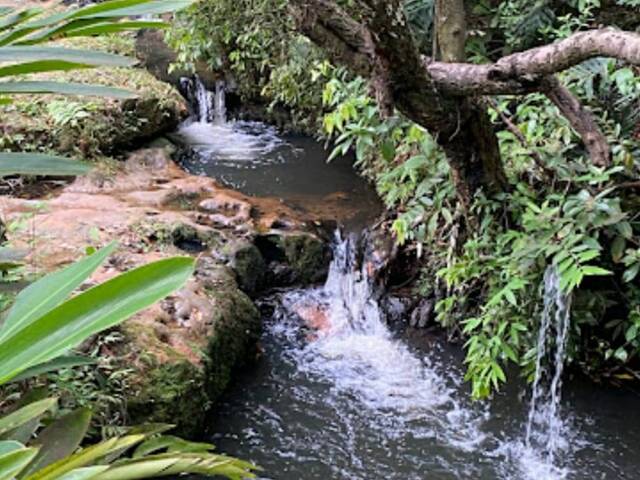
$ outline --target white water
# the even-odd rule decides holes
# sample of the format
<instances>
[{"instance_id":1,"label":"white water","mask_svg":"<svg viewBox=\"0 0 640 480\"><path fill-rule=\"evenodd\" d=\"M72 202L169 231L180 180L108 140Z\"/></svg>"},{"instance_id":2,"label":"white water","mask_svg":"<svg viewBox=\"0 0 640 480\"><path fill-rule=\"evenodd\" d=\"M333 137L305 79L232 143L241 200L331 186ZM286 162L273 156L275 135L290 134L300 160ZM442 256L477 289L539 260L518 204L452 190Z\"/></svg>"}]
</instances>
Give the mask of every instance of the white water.
<instances>
[{"instance_id":1,"label":"white water","mask_svg":"<svg viewBox=\"0 0 640 480\"><path fill-rule=\"evenodd\" d=\"M268 156L285 143L278 136L276 129L260 122L238 121L228 121L227 116L225 86L224 81L217 81L215 92L209 91L200 79L196 76L192 79L183 79L183 87L192 105L192 117L180 126L178 133L199 155L206 163L212 160L242 168L252 168L265 163L271 163L278 160Z\"/></svg>"},{"instance_id":2,"label":"white water","mask_svg":"<svg viewBox=\"0 0 640 480\"><path fill-rule=\"evenodd\" d=\"M385 323L379 306L376 286L367 273L366 259L359 264L355 237L343 239L338 235L329 275L324 287L310 291L295 291L285 295L282 300L284 310L281 315L290 317L292 313L310 305L320 305L328 317L328 329L320 332L317 339L305 345L295 353L299 371L332 382L336 397L349 395L363 408L370 412L372 424L378 423L386 428L392 427L397 435L408 435L414 438L431 438L456 449L468 452L475 450L485 437L480 428L485 414L481 408L472 408L456 397L454 390L459 384L459 372L450 370L451 376L445 375L445 369L435 363L428 357L417 357L401 340L395 339Z\"/></svg>"},{"instance_id":3,"label":"white water","mask_svg":"<svg viewBox=\"0 0 640 480\"><path fill-rule=\"evenodd\" d=\"M552 479L566 479L571 473L571 457L577 447L584 444L560 413L562 382L570 323L571 299L560 290L559 277L554 267L548 267L544 276L543 306L538 333L535 374L524 439L506 444L505 450L518 464L525 479L529 480Z\"/></svg>"}]
</instances>

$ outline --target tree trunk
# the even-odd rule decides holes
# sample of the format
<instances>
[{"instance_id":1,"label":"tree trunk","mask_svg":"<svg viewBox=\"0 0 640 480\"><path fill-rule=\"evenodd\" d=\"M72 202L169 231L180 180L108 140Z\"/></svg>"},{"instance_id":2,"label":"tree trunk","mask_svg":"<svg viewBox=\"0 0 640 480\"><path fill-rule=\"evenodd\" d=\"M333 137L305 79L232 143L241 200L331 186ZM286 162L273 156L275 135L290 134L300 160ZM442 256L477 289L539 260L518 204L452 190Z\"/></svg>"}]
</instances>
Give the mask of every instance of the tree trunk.
<instances>
[{"instance_id":1,"label":"tree trunk","mask_svg":"<svg viewBox=\"0 0 640 480\"><path fill-rule=\"evenodd\" d=\"M462 203L468 207L471 203L475 192L482 188L491 192L501 191L507 184L502 164L497 138L482 100L470 97L459 99L458 119L455 132L447 138L440 138L440 142L447 154L458 196ZM465 47L467 34L464 0L435 0L435 34L437 38L438 56L443 62L463 63L466 59Z\"/></svg>"}]
</instances>

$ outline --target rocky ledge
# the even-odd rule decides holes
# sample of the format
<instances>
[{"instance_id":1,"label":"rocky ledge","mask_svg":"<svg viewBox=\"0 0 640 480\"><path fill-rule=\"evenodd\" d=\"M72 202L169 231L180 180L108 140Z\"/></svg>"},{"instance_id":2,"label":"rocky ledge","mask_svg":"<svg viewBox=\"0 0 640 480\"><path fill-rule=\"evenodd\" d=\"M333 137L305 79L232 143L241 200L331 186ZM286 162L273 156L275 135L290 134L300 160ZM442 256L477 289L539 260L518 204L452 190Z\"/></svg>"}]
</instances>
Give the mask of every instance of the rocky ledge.
<instances>
[{"instance_id":1,"label":"rocky ledge","mask_svg":"<svg viewBox=\"0 0 640 480\"><path fill-rule=\"evenodd\" d=\"M198 433L206 413L230 382L235 371L256 357L261 324L259 313L251 298L267 287L313 282L323 279L330 259L326 243L302 218L275 199L256 200L219 186L212 179L188 175L174 164L167 148L152 148L134 152L113 177L96 174L77 179L44 199L3 198L3 214L9 224L22 225L9 237L12 246L30 249L27 267L41 274L68 264L84 254L87 246L101 246L115 239L120 243L117 253L88 283L85 288L138 265L172 255L192 255L198 258L196 273L186 286L170 298L132 318L119 327L122 341L105 353L130 370L126 401L129 424L146 421L176 423L182 433L192 436Z\"/></svg>"}]
</instances>

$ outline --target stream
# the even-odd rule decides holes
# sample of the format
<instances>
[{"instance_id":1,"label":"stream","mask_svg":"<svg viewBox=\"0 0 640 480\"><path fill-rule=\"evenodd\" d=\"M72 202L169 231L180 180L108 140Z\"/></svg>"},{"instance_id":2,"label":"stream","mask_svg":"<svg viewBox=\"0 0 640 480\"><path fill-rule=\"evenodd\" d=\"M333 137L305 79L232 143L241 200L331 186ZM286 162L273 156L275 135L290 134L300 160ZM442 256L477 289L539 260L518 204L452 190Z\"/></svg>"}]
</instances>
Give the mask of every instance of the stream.
<instances>
[{"instance_id":1,"label":"stream","mask_svg":"<svg viewBox=\"0 0 640 480\"><path fill-rule=\"evenodd\" d=\"M536 378L532 387L517 379L517 372L510 372L510 383L489 402L471 402L469 385L464 382L463 349L429 333L388 325L379 302L382 293L368 273L366 256L358 250L357 232L380 212L374 193L353 171L348 157L326 165L327 151L311 139L280 135L272 128L260 123L226 121L223 85L211 93L195 84L191 86L199 105L195 114L178 132L194 151L182 162L188 170L213 177L251 195L276 197L303 210L342 191L363 215L346 216L346 230L337 232L333 247L334 258L324 286L279 291L260 301L264 319L263 354L256 365L242 374L217 407L208 424L208 436L220 451L252 461L264 468L259 478L276 480L479 479L550 480L573 479L638 479L640 475L640 418L632 414L638 403L638 395L569 378L562 384L570 301L559 293L556 274L550 269L544 279Z\"/></svg>"}]
</instances>

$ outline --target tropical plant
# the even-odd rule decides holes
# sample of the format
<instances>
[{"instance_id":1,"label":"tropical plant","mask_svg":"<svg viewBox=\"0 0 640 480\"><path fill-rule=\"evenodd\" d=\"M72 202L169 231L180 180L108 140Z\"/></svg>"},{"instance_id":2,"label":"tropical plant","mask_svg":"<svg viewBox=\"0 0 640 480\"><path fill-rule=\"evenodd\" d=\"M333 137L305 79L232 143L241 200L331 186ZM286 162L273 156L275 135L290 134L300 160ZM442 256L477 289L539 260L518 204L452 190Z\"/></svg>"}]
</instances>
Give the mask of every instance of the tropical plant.
<instances>
[{"instance_id":1,"label":"tropical plant","mask_svg":"<svg viewBox=\"0 0 640 480\"><path fill-rule=\"evenodd\" d=\"M17 9L13 7L0 7L0 103L10 103L13 95L51 93L63 95L85 95L118 98L122 99L135 97L134 93L123 89L96 85L28 79L22 76L37 73L101 67L127 67L135 64L137 60L114 54L70 48L62 46L42 46L41 44L72 37L102 35L146 28L166 28L168 24L159 20L133 19L129 17L156 15L175 11L192 4L195 0L111 0L95 5L90 5L83 8L63 10L50 15L43 15L44 11L40 8ZM0 177L19 174L30 175L79 175L87 172L90 167L81 162L53 155L18 153L0 153Z\"/></svg>"},{"instance_id":2,"label":"tropical plant","mask_svg":"<svg viewBox=\"0 0 640 480\"><path fill-rule=\"evenodd\" d=\"M166 296L184 284L193 272L194 260L185 256L156 261L125 273L66 299L81 286L115 249L114 243L63 269L41 278L19 293L0 329L0 385L29 378L49 371L86 364L87 360L82 357L66 355L70 350L92 335L114 326ZM96 445L79 448L91 420L91 411L79 409L52 421L35 437L44 415L56 408L56 398L48 398L25 404L0 419L0 479L135 479L187 473L222 475L232 479L250 478L253 467L248 463L211 452L212 445L191 443L174 437L158 435L172 426L154 425L128 431L126 435L108 439ZM137 447L131 457L122 458L132 447Z\"/></svg>"}]
</instances>

